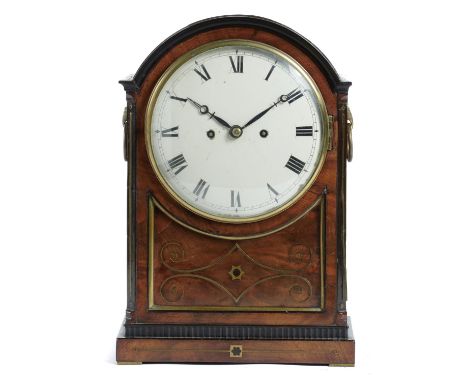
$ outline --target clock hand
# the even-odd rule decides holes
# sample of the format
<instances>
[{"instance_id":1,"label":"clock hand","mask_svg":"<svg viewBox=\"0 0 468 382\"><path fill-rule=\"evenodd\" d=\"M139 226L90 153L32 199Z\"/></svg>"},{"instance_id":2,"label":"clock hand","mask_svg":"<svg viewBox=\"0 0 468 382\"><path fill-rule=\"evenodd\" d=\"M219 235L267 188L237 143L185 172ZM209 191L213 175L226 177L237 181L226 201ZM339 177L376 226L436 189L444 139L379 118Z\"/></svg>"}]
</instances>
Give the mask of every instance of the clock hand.
<instances>
[{"instance_id":1,"label":"clock hand","mask_svg":"<svg viewBox=\"0 0 468 382\"><path fill-rule=\"evenodd\" d=\"M203 114L208 114L210 115L210 119L213 118L219 123L225 127L226 127L230 129L231 127L229 123L228 123L223 119L222 118L215 115L215 112L210 113L208 106L204 105L201 105L195 101L188 97L187 100L188 100L198 108L200 113Z\"/></svg>"},{"instance_id":2,"label":"clock hand","mask_svg":"<svg viewBox=\"0 0 468 382\"><path fill-rule=\"evenodd\" d=\"M273 103L273 105L272 105L255 116L246 123L242 128L243 129L250 125L262 117L274 107L281 103L287 102L289 99L297 89L296 87L294 90L293 90L289 93L285 95L281 95L278 100L278 101Z\"/></svg>"},{"instance_id":3,"label":"clock hand","mask_svg":"<svg viewBox=\"0 0 468 382\"><path fill-rule=\"evenodd\" d=\"M213 113L209 113L211 114L211 117L209 118L213 118L220 123L220 124L229 129L231 129L231 126L226 121L219 117L215 115L214 111Z\"/></svg>"},{"instance_id":4,"label":"clock hand","mask_svg":"<svg viewBox=\"0 0 468 382\"><path fill-rule=\"evenodd\" d=\"M281 95L279 98L279 101L283 103L289 101L290 98L294 96L296 91L297 91L298 87L292 90L292 91L285 95Z\"/></svg>"},{"instance_id":5,"label":"clock hand","mask_svg":"<svg viewBox=\"0 0 468 382\"><path fill-rule=\"evenodd\" d=\"M198 108L200 113L203 114L205 114L209 112L209 110L207 106L205 105L201 105L195 101L188 97L187 96L187 100L188 100Z\"/></svg>"},{"instance_id":6,"label":"clock hand","mask_svg":"<svg viewBox=\"0 0 468 382\"><path fill-rule=\"evenodd\" d=\"M280 102L274 102L274 104L261 112L248 121L242 128L243 129L245 128L259 119L279 103Z\"/></svg>"}]
</instances>

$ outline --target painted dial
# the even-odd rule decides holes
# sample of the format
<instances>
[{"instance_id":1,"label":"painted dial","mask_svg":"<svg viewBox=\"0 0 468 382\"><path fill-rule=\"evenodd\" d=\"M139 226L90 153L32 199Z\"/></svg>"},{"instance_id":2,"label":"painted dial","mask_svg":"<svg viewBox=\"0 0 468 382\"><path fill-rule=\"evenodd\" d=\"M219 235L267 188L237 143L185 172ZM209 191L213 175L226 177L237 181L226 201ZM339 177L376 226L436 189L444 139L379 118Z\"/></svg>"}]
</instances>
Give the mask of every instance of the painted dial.
<instances>
[{"instance_id":1,"label":"painted dial","mask_svg":"<svg viewBox=\"0 0 468 382\"><path fill-rule=\"evenodd\" d=\"M153 91L147 110L147 148L154 169L159 179L172 196L189 209L208 218L221 221L238 222L261 220L285 209L300 197L312 183L319 170L324 157L326 112L322 98L313 80L293 59L276 49L263 44L234 40L205 46L175 62L165 73Z\"/></svg>"}]
</instances>

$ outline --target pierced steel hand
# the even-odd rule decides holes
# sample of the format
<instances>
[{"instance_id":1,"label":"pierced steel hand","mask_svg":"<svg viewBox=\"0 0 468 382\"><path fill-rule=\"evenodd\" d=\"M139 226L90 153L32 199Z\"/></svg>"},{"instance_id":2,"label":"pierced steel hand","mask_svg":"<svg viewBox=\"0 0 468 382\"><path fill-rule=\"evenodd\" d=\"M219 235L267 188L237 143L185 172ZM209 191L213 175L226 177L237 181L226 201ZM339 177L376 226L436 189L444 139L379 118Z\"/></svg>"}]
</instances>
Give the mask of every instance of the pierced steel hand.
<instances>
[{"instance_id":1,"label":"pierced steel hand","mask_svg":"<svg viewBox=\"0 0 468 382\"><path fill-rule=\"evenodd\" d=\"M213 118L219 123L225 127L229 129L231 129L231 125L228 123L223 119L217 116L216 116L214 112L210 112L208 106L204 105L201 105L195 101L190 98L186 98L188 100L198 108L200 113L203 114L208 114L210 115L210 119Z\"/></svg>"},{"instance_id":2,"label":"pierced steel hand","mask_svg":"<svg viewBox=\"0 0 468 382\"><path fill-rule=\"evenodd\" d=\"M255 122L262 117L269 111L274 107L281 103L287 102L293 95L293 93L298 89L296 88L289 93L285 95L281 95L278 99L278 101L273 103L273 105L272 105L255 116L246 123L242 128L243 129Z\"/></svg>"}]
</instances>

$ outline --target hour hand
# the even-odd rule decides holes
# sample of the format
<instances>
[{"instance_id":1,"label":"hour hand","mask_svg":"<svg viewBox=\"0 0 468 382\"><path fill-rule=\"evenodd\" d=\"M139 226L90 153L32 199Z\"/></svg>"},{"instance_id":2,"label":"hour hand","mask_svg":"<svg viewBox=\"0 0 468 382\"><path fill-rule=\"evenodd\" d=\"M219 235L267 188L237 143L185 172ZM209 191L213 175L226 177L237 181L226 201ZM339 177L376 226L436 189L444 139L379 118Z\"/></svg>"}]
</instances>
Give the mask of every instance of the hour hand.
<instances>
[{"instance_id":1,"label":"hour hand","mask_svg":"<svg viewBox=\"0 0 468 382\"><path fill-rule=\"evenodd\" d=\"M210 115L210 119L213 118L219 123L225 127L229 128L230 129L231 128L230 124L220 117L216 116L214 112L210 112L208 106L204 105L202 105L188 97L187 100L188 100L198 108L200 113L203 114L208 114Z\"/></svg>"},{"instance_id":2,"label":"hour hand","mask_svg":"<svg viewBox=\"0 0 468 382\"><path fill-rule=\"evenodd\" d=\"M225 127L229 128L229 129L231 128L230 124L226 122L226 121L219 117L215 115L214 111L213 113L210 113L211 117L209 118L213 118L219 123Z\"/></svg>"},{"instance_id":3,"label":"hour hand","mask_svg":"<svg viewBox=\"0 0 468 382\"><path fill-rule=\"evenodd\" d=\"M187 100L188 100L200 110L198 111L202 114L205 114L209 112L209 110L207 106L205 105L201 105L195 101L188 97Z\"/></svg>"}]
</instances>

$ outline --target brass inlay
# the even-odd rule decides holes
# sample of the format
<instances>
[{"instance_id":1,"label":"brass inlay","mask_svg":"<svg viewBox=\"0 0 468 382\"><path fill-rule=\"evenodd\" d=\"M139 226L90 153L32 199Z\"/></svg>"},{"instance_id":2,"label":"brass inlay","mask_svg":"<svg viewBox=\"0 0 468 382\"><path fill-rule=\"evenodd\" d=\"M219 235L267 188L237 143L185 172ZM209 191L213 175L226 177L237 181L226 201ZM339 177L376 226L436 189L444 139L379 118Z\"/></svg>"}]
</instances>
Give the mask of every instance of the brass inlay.
<instances>
[{"instance_id":1,"label":"brass inlay","mask_svg":"<svg viewBox=\"0 0 468 382\"><path fill-rule=\"evenodd\" d=\"M203 271L213 267L221 263L228 257L237 251L245 257L251 262L257 266L272 272L283 273L290 273L295 271L290 269L278 268L272 267L262 263L247 254L238 243L235 243L231 249L223 255L220 256L211 261L208 265L190 269L191 268L183 268L185 269L176 268L169 264L165 259L163 255L163 252L166 246L163 246L160 253L160 257L162 264L170 270L177 273L191 273Z\"/></svg>"},{"instance_id":2,"label":"brass inlay","mask_svg":"<svg viewBox=\"0 0 468 382\"><path fill-rule=\"evenodd\" d=\"M190 274L182 274L168 277L162 283L160 287L160 295L168 302L173 302L166 298L163 292L163 289L166 284L172 280L183 278L191 278L205 281L216 287L226 293L236 304L244 297L247 292L261 284L268 281L280 278L296 278L306 283L309 288L309 297L312 293L312 286L309 280L301 276L295 275L274 275L263 278L252 284L246 288L237 296L233 295L226 287L211 278L200 275ZM177 306L167 306L168 309L164 306L158 306L155 310L165 309L166 310L171 310L175 309L180 310L181 307ZM291 311L301 309L309 310L312 309L321 310L318 308L287 308L283 307L279 310ZM248 310L252 309L251 307L232 307L236 310ZM274 309L271 307L260 307L256 308L252 308L255 310L267 310ZM203 306L192 306L193 310L197 310L199 308L206 308ZM183 290L178 292L183 296ZM230 307L219 307L222 308L232 308ZM150 305L150 309L154 308Z\"/></svg>"},{"instance_id":3,"label":"brass inlay","mask_svg":"<svg viewBox=\"0 0 468 382\"><path fill-rule=\"evenodd\" d=\"M139 361L117 361L117 364L120 365L140 365L143 363Z\"/></svg>"},{"instance_id":4,"label":"brass inlay","mask_svg":"<svg viewBox=\"0 0 468 382\"><path fill-rule=\"evenodd\" d=\"M228 353L231 351L227 349L226 350L218 349L204 349L197 347L199 348L176 348L172 347L170 348L147 348L139 349L135 348L133 352L162 352L166 353L175 352L184 352L205 353Z\"/></svg>"},{"instance_id":5,"label":"brass inlay","mask_svg":"<svg viewBox=\"0 0 468 382\"><path fill-rule=\"evenodd\" d=\"M243 352L243 346L241 345L230 345L230 350L229 350L231 359L232 358L242 358Z\"/></svg>"},{"instance_id":6,"label":"brass inlay","mask_svg":"<svg viewBox=\"0 0 468 382\"><path fill-rule=\"evenodd\" d=\"M246 292L257 285L271 279L283 277L294 277L306 282L309 288L313 288L308 280L295 274L288 274L285 272L293 272L274 268L258 262L243 251L241 247L236 243L230 251L213 262L204 267L198 268L194 270L179 270L169 265L163 259L163 264L171 270L182 274L171 276L160 285L160 293L167 282L174 279L182 277L191 277L203 280L222 290L230 296L236 304L244 296ZM326 231L325 226L326 210L325 191L307 210L292 222L296 222L317 206L320 206L320 307L299 307L269 306L265 307L245 306L188 306L166 305L158 305L154 303L154 237L155 209L157 208L177 222L180 222L165 210L152 195L149 195L148 204L148 284L149 310L180 311L276 311L280 312L307 311L323 311L325 304L325 258L326 250L325 245ZM235 248L257 265L269 270L281 273L280 275L269 276L258 281L247 288L240 295L235 296L227 289L216 281L203 276L193 274L192 272L207 268L219 263L224 257L229 255ZM278 231L294 223L291 223L277 229L261 234L261 236L255 235L252 237L262 237ZM182 296L181 291L175 290L174 297ZM204 232L193 227L194 231ZM181 226L187 226L182 223ZM203 233L211 236L211 234Z\"/></svg>"},{"instance_id":7,"label":"brass inlay","mask_svg":"<svg viewBox=\"0 0 468 382\"><path fill-rule=\"evenodd\" d=\"M315 355L324 356L324 351L316 351L309 349L300 349L296 348L291 350L287 349L245 349L243 345L230 345L230 349L210 349L197 347L189 348L170 347L150 348L135 348L132 350L136 353L145 352L158 352L167 353L176 352L174 353L182 352L205 353L221 353L230 354L231 358L241 357L245 354L254 353L260 354L291 353L307 353L308 356ZM332 363L327 366L336 367L354 367L356 364L348 363ZM239 357L232 354L233 349L236 354L240 353L235 349L240 347L241 352ZM130 364L141 364L141 362L127 362ZM127 364L126 362L118 362L118 364Z\"/></svg>"},{"instance_id":8,"label":"brass inlay","mask_svg":"<svg viewBox=\"0 0 468 382\"><path fill-rule=\"evenodd\" d=\"M278 349L259 349L255 350L243 350L243 353L271 353L269 354L276 353L288 353L292 352L297 353L303 353L306 351L299 349L288 350ZM316 352L311 352L307 351L308 354L313 354Z\"/></svg>"},{"instance_id":9,"label":"brass inlay","mask_svg":"<svg viewBox=\"0 0 468 382\"><path fill-rule=\"evenodd\" d=\"M245 274L245 273L240 265L236 266L233 265L231 268L232 269L228 272L231 277L232 280L241 280L243 275Z\"/></svg>"},{"instance_id":10,"label":"brass inlay","mask_svg":"<svg viewBox=\"0 0 468 382\"><path fill-rule=\"evenodd\" d=\"M314 202L311 206L310 206L301 214L293 218L283 225L271 230L260 233L250 235L238 236L233 236L221 235L201 230L182 221L173 215L159 203L157 199L152 195L150 195L149 205L153 204L152 208L156 207L169 218L180 225L194 232L204 235L221 239L232 240L243 240L259 238L267 236L278 232L292 225L305 216L316 207L324 203L324 198L322 193Z\"/></svg>"},{"instance_id":11,"label":"brass inlay","mask_svg":"<svg viewBox=\"0 0 468 382\"><path fill-rule=\"evenodd\" d=\"M329 143L329 139L327 130L328 124L328 116L324 100L317 85L308 72L296 61L292 57L272 46L251 40L236 39L212 42L201 46L185 54L174 61L159 79L151 93L146 110L145 123L145 137L147 154L153 169L158 179L167 192L180 204L189 210L203 217L216 221L231 223L240 223L253 222L263 220L278 214L291 206L299 200L316 180L325 161L326 156ZM159 168L154 157L151 133L152 116L157 99L164 85L176 70L186 62L199 54L212 49L228 46L240 46L251 48L261 49L279 56L285 60L298 71L309 84L316 98L318 105L320 122L322 127L322 138L319 157L317 164L310 178L299 192L288 202L279 208L261 215L250 217L238 218L217 216L206 212L199 209L182 197L178 195L164 177L163 172Z\"/></svg>"},{"instance_id":12,"label":"brass inlay","mask_svg":"<svg viewBox=\"0 0 468 382\"><path fill-rule=\"evenodd\" d=\"M168 253L169 255L169 260L173 263L180 263L186 261L185 252L183 247L181 243L175 242L168 242L163 245L160 252L161 259L164 264L165 260L164 253ZM168 268L169 268L169 265L165 264Z\"/></svg>"},{"instance_id":13,"label":"brass inlay","mask_svg":"<svg viewBox=\"0 0 468 382\"><path fill-rule=\"evenodd\" d=\"M124 139L123 146L124 160L128 162L128 141L129 143L128 136L129 132L128 121L128 113L127 106L125 106L122 118L122 123L124 130Z\"/></svg>"},{"instance_id":14,"label":"brass inlay","mask_svg":"<svg viewBox=\"0 0 468 382\"><path fill-rule=\"evenodd\" d=\"M333 124L334 120L332 115L328 115L328 133L328 149L329 151L333 150Z\"/></svg>"},{"instance_id":15,"label":"brass inlay","mask_svg":"<svg viewBox=\"0 0 468 382\"><path fill-rule=\"evenodd\" d=\"M307 290L307 294L304 294L304 289L301 285L297 284L294 284L289 290L289 294L294 301L301 303L306 301L310 298L311 294L310 295L311 289Z\"/></svg>"},{"instance_id":16,"label":"brass inlay","mask_svg":"<svg viewBox=\"0 0 468 382\"><path fill-rule=\"evenodd\" d=\"M350 109L348 105L347 107L346 130L347 134L346 133L347 139L347 151L346 149L347 154L347 158L348 162L351 162L353 158L353 141L352 137L353 125L353 117Z\"/></svg>"},{"instance_id":17,"label":"brass inlay","mask_svg":"<svg viewBox=\"0 0 468 382\"><path fill-rule=\"evenodd\" d=\"M349 363L332 363L334 364L330 364L327 366L332 367L355 367L355 364Z\"/></svg>"},{"instance_id":18,"label":"brass inlay","mask_svg":"<svg viewBox=\"0 0 468 382\"><path fill-rule=\"evenodd\" d=\"M326 202L325 204L326 199L322 199L324 200L320 204L320 266L321 270L320 274L321 296L320 307L320 311L325 310L325 269L324 271L325 266L326 246L326 229L325 225L326 213Z\"/></svg>"},{"instance_id":19,"label":"brass inlay","mask_svg":"<svg viewBox=\"0 0 468 382\"><path fill-rule=\"evenodd\" d=\"M136 348L133 349L135 353L144 352L161 352L165 353L178 352L209 353L222 353L229 354L231 358L241 358L243 354L252 353L265 353L269 354L280 353L302 353L306 352L302 349L294 349L290 350L284 349L256 349L248 350L244 349L243 345L230 345L230 349L207 349L198 347L190 348L167 347L167 348L162 347L160 348L144 348L140 349ZM307 351L308 354L323 354L319 352ZM138 362L132 363L131 364L139 364ZM240 355L235 355L239 353L240 350ZM126 364L124 363L118 363L121 364Z\"/></svg>"}]
</instances>

